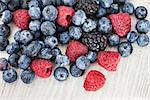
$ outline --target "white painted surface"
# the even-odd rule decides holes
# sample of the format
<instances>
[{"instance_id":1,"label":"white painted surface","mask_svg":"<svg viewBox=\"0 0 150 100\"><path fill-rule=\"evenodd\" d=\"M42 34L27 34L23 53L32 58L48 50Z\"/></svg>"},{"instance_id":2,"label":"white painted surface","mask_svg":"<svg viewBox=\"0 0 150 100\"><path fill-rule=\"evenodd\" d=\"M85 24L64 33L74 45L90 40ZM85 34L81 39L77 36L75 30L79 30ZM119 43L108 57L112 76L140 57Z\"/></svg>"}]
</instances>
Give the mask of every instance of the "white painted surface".
<instances>
[{"instance_id":1,"label":"white painted surface","mask_svg":"<svg viewBox=\"0 0 150 100\"><path fill-rule=\"evenodd\" d=\"M86 73L92 69L95 69L100 71L105 75L107 80L105 85L103 88L96 92L86 92L83 88L82 86L84 81L85 75L83 77L77 78L73 78L71 75L69 78L66 82L61 83L55 80L53 76L47 79L41 79L36 77L36 78L32 84L28 85L23 84L20 79L20 76L19 78L16 82L12 84L8 84L3 81L1 77L2 77L2 72L0 72L0 100L149 100L150 98L150 46L142 48L138 47L136 43L134 43L134 51L132 55L130 57L126 58L122 58L120 63L116 72L108 72L101 67L96 64L91 65L91 66ZM150 0L129 0L134 3L135 6L141 6L139 5L147 6L145 7L149 10L149 14L147 18L149 21L150 19ZM135 17L133 15L132 22L132 30L135 30L135 25L137 21ZM8 57L8 55L4 52L0 52L0 57ZM17 28L11 25L12 34L16 31L18 29ZM13 41L13 35L12 36L11 34L10 40ZM20 73L20 70L18 70L18 73ZM113 50L114 48L110 49ZM65 51L65 49L62 50Z\"/></svg>"}]
</instances>

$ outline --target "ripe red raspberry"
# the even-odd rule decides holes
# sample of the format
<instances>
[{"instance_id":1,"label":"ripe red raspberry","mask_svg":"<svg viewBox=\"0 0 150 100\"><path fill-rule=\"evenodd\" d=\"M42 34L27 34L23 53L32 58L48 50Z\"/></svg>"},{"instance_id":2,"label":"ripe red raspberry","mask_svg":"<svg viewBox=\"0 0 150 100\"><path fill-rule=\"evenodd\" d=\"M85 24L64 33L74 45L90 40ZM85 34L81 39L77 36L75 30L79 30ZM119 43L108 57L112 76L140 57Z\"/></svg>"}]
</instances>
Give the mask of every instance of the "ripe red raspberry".
<instances>
[{"instance_id":1,"label":"ripe red raspberry","mask_svg":"<svg viewBox=\"0 0 150 100\"><path fill-rule=\"evenodd\" d=\"M104 75L100 72L95 70L90 71L87 75L85 80L84 83L83 87L84 87L86 91L96 91L104 86L106 79Z\"/></svg>"},{"instance_id":2,"label":"ripe red raspberry","mask_svg":"<svg viewBox=\"0 0 150 100\"><path fill-rule=\"evenodd\" d=\"M24 29L28 29L29 25L30 17L28 13L28 10L20 9L21 10L16 10L13 14L13 21L19 28Z\"/></svg>"},{"instance_id":3,"label":"ripe red raspberry","mask_svg":"<svg viewBox=\"0 0 150 100\"><path fill-rule=\"evenodd\" d=\"M121 37L125 36L131 29L131 19L128 13L120 13L116 14L113 14L108 17L110 18L114 29L117 34Z\"/></svg>"},{"instance_id":4,"label":"ripe red raspberry","mask_svg":"<svg viewBox=\"0 0 150 100\"><path fill-rule=\"evenodd\" d=\"M52 72L52 67L53 65L51 61L43 59L37 59L33 60L30 66L33 71L34 71L36 75L42 78L46 78L50 76Z\"/></svg>"},{"instance_id":5,"label":"ripe red raspberry","mask_svg":"<svg viewBox=\"0 0 150 100\"><path fill-rule=\"evenodd\" d=\"M110 51L102 51L104 52L100 52L97 57L97 63L104 68L109 71L116 71L117 70L117 66L120 60L121 56L118 52Z\"/></svg>"},{"instance_id":6,"label":"ripe red raspberry","mask_svg":"<svg viewBox=\"0 0 150 100\"><path fill-rule=\"evenodd\" d=\"M58 15L57 22L60 26L67 27L70 25L72 18L75 12L73 8L65 6L59 6L58 9Z\"/></svg>"},{"instance_id":7,"label":"ripe red raspberry","mask_svg":"<svg viewBox=\"0 0 150 100\"><path fill-rule=\"evenodd\" d=\"M70 58L71 62L73 62L79 57L82 55L86 54L88 51L88 47L77 41L71 41L68 45L66 52L66 55Z\"/></svg>"}]
</instances>

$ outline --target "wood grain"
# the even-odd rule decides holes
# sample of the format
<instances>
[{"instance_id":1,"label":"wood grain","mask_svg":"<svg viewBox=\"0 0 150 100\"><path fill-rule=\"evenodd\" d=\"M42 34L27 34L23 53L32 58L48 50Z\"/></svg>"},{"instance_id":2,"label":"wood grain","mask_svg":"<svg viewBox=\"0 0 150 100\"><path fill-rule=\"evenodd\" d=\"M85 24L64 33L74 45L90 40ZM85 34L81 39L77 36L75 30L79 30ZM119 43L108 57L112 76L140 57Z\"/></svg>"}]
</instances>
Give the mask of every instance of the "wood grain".
<instances>
[{"instance_id":1,"label":"wood grain","mask_svg":"<svg viewBox=\"0 0 150 100\"><path fill-rule=\"evenodd\" d=\"M91 67L89 68L84 76L79 78L73 78L71 75L69 78L66 82L61 83L55 80L53 76L47 79L44 79L36 78L32 84L28 85L23 84L20 79L20 76L19 78L16 82L12 84L8 84L3 81L1 77L2 77L2 72L0 72L0 100L146 100L150 99L150 46L143 48L138 47L136 43L133 44L134 48L134 52L133 53L130 57L126 58L122 58L117 71L115 72L108 72L96 64L91 65ZM91 69L95 69L100 71L105 74L105 75L107 79L105 86L103 88L96 92L87 92L83 89L82 84L83 86L84 79L88 71L93 70ZM131 0L129 1L133 2L135 6L139 6L141 5L146 6L149 11L149 15L148 15L147 19L150 20L150 0ZM10 37L10 41L13 41L13 35L17 29L13 24L11 26L12 34ZM137 21L135 17L133 15L132 18L132 30L135 30L135 25ZM5 53L7 52L0 52L0 57L7 57L9 56ZM116 50L113 48L109 48L109 50ZM65 47L61 47L64 51L65 51ZM18 70L18 75L20 75L20 70Z\"/></svg>"}]
</instances>

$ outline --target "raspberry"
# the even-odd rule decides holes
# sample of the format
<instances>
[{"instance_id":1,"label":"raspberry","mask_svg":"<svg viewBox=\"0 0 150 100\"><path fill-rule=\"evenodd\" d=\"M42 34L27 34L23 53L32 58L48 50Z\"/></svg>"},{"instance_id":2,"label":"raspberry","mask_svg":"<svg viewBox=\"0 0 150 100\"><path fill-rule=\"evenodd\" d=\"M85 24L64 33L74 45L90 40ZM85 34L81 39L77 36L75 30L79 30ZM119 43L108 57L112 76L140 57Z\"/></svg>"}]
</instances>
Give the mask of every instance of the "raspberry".
<instances>
[{"instance_id":1,"label":"raspberry","mask_svg":"<svg viewBox=\"0 0 150 100\"><path fill-rule=\"evenodd\" d=\"M20 9L21 10L16 10L13 14L13 21L19 28L24 29L28 29L29 25L30 18L28 14L28 10Z\"/></svg>"},{"instance_id":2,"label":"raspberry","mask_svg":"<svg viewBox=\"0 0 150 100\"><path fill-rule=\"evenodd\" d=\"M30 66L33 71L34 71L36 75L42 78L47 78L51 75L52 71L52 67L53 65L51 61L43 59L37 59L33 60Z\"/></svg>"},{"instance_id":3,"label":"raspberry","mask_svg":"<svg viewBox=\"0 0 150 100\"><path fill-rule=\"evenodd\" d=\"M66 51L66 55L70 58L71 62L73 62L79 57L82 55L86 54L88 51L88 50L87 46L86 46L81 43L77 41L71 41L68 46Z\"/></svg>"},{"instance_id":4,"label":"raspberry","mask_svg":"<svg viewBox=\"0 0 150 100\"><path fill-rule=\"evenodd\" d=\"M96 91L104 86L106 79L104 75L100 72L95 70L90 71L87 75L85 80L84 83L83 87L84 87L86 91Z\"/></svg>"},{"instance_id":5,"label":"raspberry","mask_svg":"<svg viewBox=\"0 0 150 100\"><path fill-rule=\"evenodd\" d=\"M117 66L120 60L121 56L118 52L110 51L102 51L104 52L100 52L97 57L97 63L107 70L110 71L116 71L117 70Z\"/></svg>"},{"instance_id":6,"label":"raspberry","mask_svg":"<svg viewBox=\"0 0 150 100\"><path fill-rule=\"evenodd\" d=\"M120 13L116 14L113 14L108 17L110 18L115 32L121 37L125 36L131 29L131 19L128 13Z\"/></svg>"},{"instance_id":7,"label":"raspberry","mask_svg":"<svg viewBox=\"0 0 150 100\"><path fill-rule=\"evenodd\" d=\"M60 26L67 27L70 25L72 18L75 12L73 8L65 6L59 6L58 9L58 15L57 22Z\"/></svg>"}]
</instances>

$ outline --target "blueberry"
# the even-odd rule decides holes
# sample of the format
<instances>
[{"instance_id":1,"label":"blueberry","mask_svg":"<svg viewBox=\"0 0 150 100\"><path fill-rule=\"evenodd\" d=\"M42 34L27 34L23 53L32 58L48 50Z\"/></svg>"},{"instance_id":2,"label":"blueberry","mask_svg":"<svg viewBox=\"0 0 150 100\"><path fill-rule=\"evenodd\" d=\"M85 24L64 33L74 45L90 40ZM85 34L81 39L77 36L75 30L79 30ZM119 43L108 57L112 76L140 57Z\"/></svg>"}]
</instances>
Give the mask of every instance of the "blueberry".
<instances>
[{"instance_id":1,"label":"blueberry","mask_svg":"<svg viewBox=\"0 0 150 100\"><path fill-rule=\"evenodd\" d=\"M55 79L59 81L63 81L67 80L67 79L69 75L69 74L68 70L64 67L57 67L54 71L54 75Z\"/></svg>"},{"instance_id":2,"label":"blueberry","mask_svg":"<svg viewBox=\"0 0 150 100\"><path fill-rule=\"evenodd\" d=\"M52 56L52 60L55 60L58 55L62 54L61 50L58 48L56 47L52 49L51 52Z\"/></svg>"},{"instance_id":3,"label":"blueberry","mask_svg":"<svg viewBox=\"0 0 150 100\"><path fill-rule=\"evenodd\" d=\"M14 36L15 41L21 44L27 45L27 44L33 40L33 36L29 30L25 30L21 31L17 31Z\"/></svg>"},{"instance_id":4,"label":"blueberry","mask_svg":"<svg viewBox=\"0 0 150 100\"><path fill-rule=\"evenodd\" d=\"M5 49L9 43L9 42L5 36L0 36L0 51L6 50Z\"/></svg>"},{"instance_id":5,"label":"blueberry","mask_svg":"<svg viewBox=\"0 0 150 100\"><path fill-rule=\"evenodd\" d=\"M67 44L69 42L70 38L69 34L67 33L69 32L64 32L59 34L59 39L60 43L65 44Z\"/></svg>"},{"instance_id":6,"label":"blueberry","mask_svg":"<svg viewBox=\"0 0 150 100\"><path fill-rule=\"evenodd\" d=\"M2 76L4 81L8 83L12 83L16 81L17 79L17 73L14 69L10 68L11 69L8 69L4 71Z\"/></svg>"},{"instance_id":7,"label":"blueberry","mask_svg":"<svg viewBox=\"0 0 150 100\"><path fill-rule=\"evenodd\" d=\"M20 2L21 8L26 9L28 9L28 3L32 0L20 0Z\"/></svg>"},{"instance_id":8,"label":"blueberry","mask_svg":"<svg viewBox=\"0 0 150 100\"><path fill-rule=\"evenodd\" d=\"M107 13L106 9L102 7L100 7L98 11L98 14L95 16L100 17L102 17L106 15Z\"/></svg>"},{"instance_id":9,"label":"blueberry","mask_svg":"<svg viewBox=\"0 0 150 100\"><path fill-rule=\"evenodd\" d=\"M87 69L90 65L90 60L85 56L81 56L76 60L76 64L77 68L82 69L80 70L84 70Z\"/></svg>"},{"instance_id":10,"label":"blueberry","mask_svg":"<svg viewBox=\"0 0 150 100\"><path fill-rule=\"evenodd\" d=\"M86 56L88 60L90 60L91 63L94 63L96 61L97 57L97 53L92 51L89 51L87 55Z\"/></svg>"},{"instance_id":11,"label":"blueberry","mask_svg":"<svg viewBox=\"0 0 150 100\"><path fill-rule=\"evenodd\" d=\"M29 8L34 7L39 7L40 4L39 4L38 0L31 0L28 4Z\"/></svg>"},{"instance_id":12,"label":"blueberry","mask_svg":"<svg viewBox=\"0 0 150 100\"><path fill-rule=\"evenodd\" d=\"M0 15L1 15L3 11L7 9L7 7L1 0L0 3Z\"/></svg>"},{"instance_id":13,"label":"blueberry","mask_svg":"<svg viewBox=\"0 0 150 100\"><path fill-rule=\"evenodd\" d=\"M77 25L78 26L82 25L86 20L87 18L85 12L82 10L77 10L74 15L72 19L73 24Z\"/></svg>"},{"instance_id":14,"label":"blueberry","mask_svg":"<svg viewBox=\"0 0 150 100\"><path fill-rule=\"evenodd\" d=\"M40 19L41 17L41 11L39 7L31 7L29 10L29 15L31 18L31 19L35 20L36 19Z\"/></svg>"},{"instance_id":15,"label":"blueberry","mask_svg":"<svg viewBox=\"0 0 150 100\"><path fill-rule=\"evenodd\" d=\"M137 40L137 44L141 47L144 47L148 45L150 40L148 36L149 35L144 34L140 34Z\"/></svg>"},{"instance_id":16,"label":"blueberry","mask_svg":"<svg viewBox=\"0 0 150 100\"><path fill-rule=\"evenodd\" d=\"M111 46L117 46L120 42L120 37L116 34L111 34L108 38L108 44Z\"/></svg>"},{"instance_id":17,"label":"blueberry","mask_svg":"<svg viewBox=\"0 0 150 100\"><path fill-rule=\"evenodd\" d=\"M0 58L0 71L2 71L6 70L8 66L8 62L6 58Z\"/></svg>"},{"instance_id":18,"label":"blueberry","mask_svg":"<svg viewBox=\"0 0 150 100\"><path fill-rule=\"evenodd\" d=\"M7 46L6 49L7 53L10 54L17 53L20 49L20 47L18 43L17 42L13 42Z\"/></svg>"},{"instance_id":19,"label":"blueberry","mask_svg":"<svg viewBox=\"0 0 150 100\"><path fill-rule=\"evenodd\" d=\"M35 73L33 71L29 70L23 70L20 76L23 83L28 84L32 83L35 77Z\"/></svg>"},{"instance_id":20,"label":"blueberry","mask_svg":"<svg viewBox=\"0 0 150 100\"><path fill-rule=\"evenodd\" d=\"M113 0L100 0L100 2L102 6L102 7L107 8L109 8L113 2Z\"/></svg>"},{"instance_id":21,"label":"blueberry","mask_svg":"<svg viewBox=\"0 0 150 100\"><path fill-rule=\"evenodd\" d=\"M56 59L55 61L57 66L61 67L65 67L70 64L70 61L68 57L64 55L58 55L57 54Z\"/></svg>"},{"instance_id":22,"label":"blueberry","mask_svg":"<svg viewBox=\"0 0 150 100\"><path fill-rule=\"evenodd\" d=\"M69 28L69 34L72 39L76 39L76 40L80 39L80 38L82 34L82 29L80 27L72 26L70 27Z\"/></svg>"},{"instance_id":23,"label":"blueberry","mask_svg":"<svg viewBox=\"0 0 150 100\"><path fill-rule=\"evenodd\" d=\"M44 41L41 41L37 40L41 46L41 48L44 48L45 46Z\"/></svg>"},{"instance_id":24,"label":"blueberry","mask_svg":"<svg viewBox=\"0 0 150 100\"><path fill-rule=\"evenodd\" d=\"M56 47L58 45L58 41L56 37L52 36L47 36L45 40L46 41L44 41L46 46L52 48Z\"/></svg>"},{"instance_id":25,"label":"blueberry","mask_svg":"<svg viewBox=\"0 0 150 100\"><path fill-rule=\"evenodd\" d=\"M33 36L34 40L36 40L40 38L41 38L42 34L41 31L31 31L31 33Z\"/></svg>"},{"instance_id":26,"label":"blueberry","mask_svg":"<svg viewBox=\"0 0 150 100\"><path fill-rule=\"evenodd\" d=\"M138 37L138 33L134 31L132 31L128 33L127 36L127 41L131 43L135 42L136 41Z\"/></svg>"},{"instance_id":27,"label":"blueberry","mask_svg":"<svg viewBox=\"0 0 150 100\"><path fill-rule=\"evenodd\" d=\"M91 32L93 30L97 27L97 25L96 21L95 21L91 19L87 19L84 23L82 27L83 31L87 32Z\"/></svg>"},{"instance_id":28,"label":"blueberry","mask_svg":"<svg viewBox=\"0 0 150 100\"><path fill-rule=\"evenodd\" d=\"M41 49L41 50L38 55L39 58L47 59L51 59L52 58L51 49L49 48L45 48Z\"/></svg>"},{"instance_id":29,"label":"blueberry","mask_svg":"<svg viewBox=\"0 0 150 100\"><path fill-rule=\"evenodd\" d=\"M48 5L50 6L47 6L43 9L42 14L45 20L52 21L54 21L57 17L58 12L56 8L52 5Z\"/></svg>"},{"instance_id":30,"label":"blueberry","mask_svg":"<svg viewBox=\"0 0 150 100\"><path fill-rule=\"evenodd\" d=\"M36 57L40 51L42 46L41 45L38 41L33 41L23 50L23 54L28 56L31 57Z\"/></svg>"},{"instance_id":31,"label":"blueberry","mask_svg":"<svg viewBox=\"0 0 150 100\"><path fill-rule=\"evenodd\" d=\"M41 0L43 5L46 6L51 4L52 2L52 0Z\"/></svg>"},{"instance_id":32,"label":"blueberry","mask_svg":"<svg viewBox=\"0 0 150 100\"><path fill-rule=\"evenodd\" d=\"M18 54L14 53L12 54L8 57L8 61L11 66L15 68L18 68L18 61L20 56Z\"/></svg>"},{"instance_id":33,"label":"blueberry","mask_svg":"<svg viewBox=\"0 0 150 100\"><path fill-rule=\"evenodd\" d=\"M148 33L150 29L150 22L148 20L144 19L145 20L139 20L136 25L136 30L140 33Z\"/></svg>"},{"instance_id":34,"label":"blueberry","mask_svg":"<svg viewBox=\"0 0 150 100\"><path fill-rule=\"evenodd\" d=\"M63 0L61 1L65 4L63 5L67 5L71 6L75 5L75 3L79 0Z\"/></svg>"},{"instance_id":35,"label":"blueberry","mask_svg":"<svg viewBox=\"0 0 150 100\"><path fill-rule=\"evenodd\" d=\"M73 77L79 77L83 75L85 71L78 68L77 67L75 64L72 64L70 67L70 72Z\"/></svg>"},{"instance_id":36,"label":"blueberry","mask_svg":"<svg viewBox=\"0 0 150 100\"><path fill-rule=\"evenodd\" d=\"M105 17L101 17L103 18L99 19L98 25L98 29L100 33L107 34L111 32L112 30L112 25L111 21L107 18Z\"/></svg>"},{"instance_id":37,"label":"blueberry","mask_svg":"<svg viewBox=\"0 0 150 100\"><path fill-rule=\"evenodd\" d=\"M120 9L119 4L115 3L114 3L112 4L111 4L110 8L106 9L107 13L110 14L115 14L120 12Z\"/></svg>"},{"instance_id":38,"label":"blueberry","mask_svg":"<svg viewBox=\"0 0 150 100\"><path fill-rule=\"evenodd\" d=\"M134 13L134 5L132 3L126 2L122 8L122 11L125 13L131 14L130 15Z\"/></svg>"},{"instance_id":39,"label":"blueberry","mask_svg":"<svg viewBox=\"0 0 150 100\"><path fill-rule=\"evenodd\" d=\"M118 47L118 52L120 53L122 57L126 57L130 55L131 55L132 51L133 53L133 48L131 44L132 43L126 42L121 42Z\"/></svg>"},{"instance_id":40,"label":"blueberry","mask_svg":"<svg viewBox=\"0 0 150 100\"><path fill-rule=\"evenodd\" d=\"M41 22L38 20L32 20L34 21L30 21L29 25L29 29L33 31L39 31L40 30Z\"/></svg>"},{"instance_id":41,"label":"blueberry","mask_svg":"<svg viewBox=\"0 0 150 100\"><path fill-rule=\"evenodd\" d=\"M15 11L15 10L19 9L20 5L20 0L10 0L7 5L8 7L11 11Z\"/></svg>"},{"instance_id":42,"label":"blueberry","mask_svg":"<svg viewBox=\"0 0 150 100\"><path fill-rule=\"evenodd\" d=\"M21 55L19 60L18 61L18 67L22 69L27 69L29 66L31 62L31 58L29 58L29 57L25 55Z\"/></svg>"},{"instance_id":43,"label":"blueberry","mask_svg":"<svg viewBox=\"0 0 150 100\"><path fill-rule=\"evenodd\" d=\"M12 20L13 16L11 11L7 10L5 10L4 12L3 10L2 17L2 22L6 24L9 24Z\"/></svg>"},{"instance_id":44,"label":"blueberry","mask_svg":"<svg viewBox=\"0 0 150 100\"><path fill-rule=\"evenodd\" d=\"M56 30L56 27L54 23L49 21L46 21L42 23L41 26L41 30L44 35L47 36L55 34Z\"/></svg>"},{"instance_id":45,"label":"blueberry","mask_svg":"<svg viewBox=\"0 0 150 100\"><path fill-rule=\"evenodd\" d=\"M138 6L135 11L135 15L137 19L142 19L146 18L146 17L148 13L147 9L143 6Z\"/></svg>"},{"instance_id":46,"label":"blueberry","mask_svg":"<svg viewBox=\"0 0 150 100\"><path fill-rule=\"evenodd\" d=\"M9 36L10 34L10 27L6 24L0 24L0 36Z\"/></svg>"}]
</instances>

